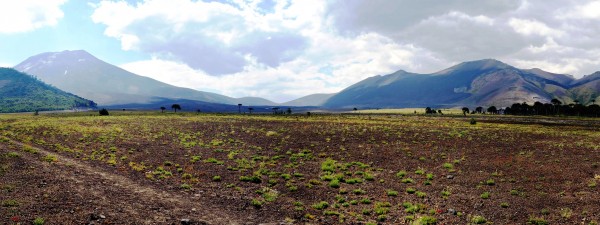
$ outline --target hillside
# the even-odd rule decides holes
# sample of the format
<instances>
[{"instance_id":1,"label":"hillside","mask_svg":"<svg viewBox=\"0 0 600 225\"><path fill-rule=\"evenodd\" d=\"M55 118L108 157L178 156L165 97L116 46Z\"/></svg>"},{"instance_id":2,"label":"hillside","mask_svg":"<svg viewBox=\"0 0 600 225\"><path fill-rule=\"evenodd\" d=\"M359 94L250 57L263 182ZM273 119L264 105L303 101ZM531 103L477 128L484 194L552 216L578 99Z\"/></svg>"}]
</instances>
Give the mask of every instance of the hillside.
<instances>
[{"instance_id":1,"label":"hillside","mask_svg":"<svg viewBox=\"0 0 600 225\"><path fill-rule=\"evenodd\" d=\"M43 81L64 90L94 101L101 105L142 104L160 100L164 98L177 99L187 99L215 103L236 105L240 103L246 105L261 105L271 101L259 98L246 98L238 99L218 94L173 86L144 76L137 75L105 62L82 50L70 51L43 53L29 58L17 65L14 69L34 75Z\"/></svg>"},{"instance_id":2,"label":"hillside","mask_svg":"<svg viewBox=\"0 0 600 225\"><path fill-rule=\"evenodd\" d=\"M577 80L568 75L550 73L540 69L522 70L493 59L488 59L462 63L439 72L428 74L420 74L407 72L402 70L388 75L371 77L357 83L343 90L326 101L323 106L331 108L394 108L431 106L436 107L487 106L494 105L500 107L508 106L516 102L548 102L555 97L568 104L576 99L583 103L589 103L592 98L598 98L600 89L596 83L600 82L600 73Z\"/></svg>"},{"instance_id":3,"label":"hillside","mask_svg":"<svg viewBox=\"0 0 600 225\"><path fill-rule=\"evenodd\" d=\"M282 103L281 104L281 105L290 106L319 106L326 102L328 99L335 95L335 93L329 94L324 94L318 93L320 94L313 94L302 97L288 102Z\"/></svg>"},{"instance_id":4,"label":"hillside","mask_svg":"<svg viewBox=\"0 0 600 225\"><path fill-rule=\"evenodd\" d=\"M42 82L29 75L17 71L13 69L5 68L0 68L0 112L4 113L13 112L50 111L48 110L61 110L84 107L83 108L95 107L95 103L72 94L65 92Z\"/></svg>"}]
</instances>

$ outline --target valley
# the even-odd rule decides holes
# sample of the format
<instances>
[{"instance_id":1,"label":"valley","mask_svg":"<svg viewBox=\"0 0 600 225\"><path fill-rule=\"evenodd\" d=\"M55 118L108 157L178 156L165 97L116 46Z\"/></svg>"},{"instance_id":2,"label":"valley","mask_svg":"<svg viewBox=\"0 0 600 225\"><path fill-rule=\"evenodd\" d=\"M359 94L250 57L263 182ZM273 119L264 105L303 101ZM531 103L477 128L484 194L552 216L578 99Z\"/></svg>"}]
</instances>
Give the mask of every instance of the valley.
<instances>
[{"instance_id":1,"label":"valley","mask_svg":"<svg viewBox=\"0 0 600 225\"><path fill-rule=\"evenodd\" d=\"M41 218L48 224L80 223L111 224L137 223L148 224L280 224L488 224L571 224L576 223L597 224L600 200L597 184L600 180L600 120L564 117L533 117L481 115L466 117L456 115L436 116L417 114L334 114L252 115L140 112L111 112L111 116L99 117L98 112L0 115L0 202L0 221L28 223ZM471 117L477 122L471 125Z\"/></svg>"}]
</instances>

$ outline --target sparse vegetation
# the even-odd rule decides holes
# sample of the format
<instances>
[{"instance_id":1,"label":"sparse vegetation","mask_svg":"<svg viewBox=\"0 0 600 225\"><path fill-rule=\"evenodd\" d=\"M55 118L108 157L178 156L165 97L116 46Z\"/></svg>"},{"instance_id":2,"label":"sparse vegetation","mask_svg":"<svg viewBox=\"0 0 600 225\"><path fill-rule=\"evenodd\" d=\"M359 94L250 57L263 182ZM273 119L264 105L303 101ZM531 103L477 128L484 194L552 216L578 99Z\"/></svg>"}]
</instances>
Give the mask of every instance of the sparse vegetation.
<instances>
[{"instance_id":1,"label":"sparse vegetation","mask_svg":"<svg viewBox=\"0 0 600 225\"><path fill-rule=\"evenodd\" d=\"M283 216L291 218L297 223L357 224L378 223L437 224L469 223L474 224L508 224L517 223L544 224L543 221L569 223L584 217L592 221L598 190L595 184L599 179L593 164L598 161L597 129L584 124L597 122L572 120L561 126L547 126L511 117L501 120L494 116L478 115L478 126L469 126L462 117L371 115L322 115L318 113L308 117L299 114L285 115L224 115L181 113L165 113L157 112L111 112L111 117L98 117L96 111L78 116L43 114L39 116L1 115L0 144L0 179L5 182L0 190L4 209L23 210L36 201L51 201L54 196L38 192L39 200L17 198L25 191L38 191L21 187L12 174L30 159L56 162L44 168L63 174L69 163L81 161L91 167L129 178L145 190L154 189L187 197L200 193L215 202L247 206L240 214L266 213L265 221L288 221ZM561 197L561 207L548 206L544 212L521 201L542 201L549 198ZM35 177L33 187L46 187L58 183ZM563 178L556 180L556 170L550 171L544 168L560 164ZM577 174L583 169L591 172L582 177L568 175ZM501 216L506 213L515 214L521 221ZM16 207L3 202L10 199L19 200ZM55 221L51 215L39 214L40 218ZM476 212L469 210L474 204L481 209ZM268 214L265 210L279 209L278 213ZM189 203L198 210L198 202ZM11 139L24 144L13 144ZM473 213L486 213L484 217ZM488 213L493 209L500 213Z\"/></svg>"}]
</instances>

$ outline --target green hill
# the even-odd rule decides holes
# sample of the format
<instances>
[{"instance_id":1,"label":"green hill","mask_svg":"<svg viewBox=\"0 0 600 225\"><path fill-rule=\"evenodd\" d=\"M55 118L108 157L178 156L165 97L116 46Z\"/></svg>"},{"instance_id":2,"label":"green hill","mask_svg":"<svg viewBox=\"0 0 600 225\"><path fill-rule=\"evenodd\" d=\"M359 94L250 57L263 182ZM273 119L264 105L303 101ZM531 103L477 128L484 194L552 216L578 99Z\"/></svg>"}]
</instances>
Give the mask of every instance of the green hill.
<instances>
[{"instance_id":1,"label":"green hill","mask_svg":"<svg viewBox=\"0 0 600 225\"><path fill-rule=\"evenodd\" d=\"M46 84L29 75L17 71L9 68L0 68L0 113L18 112L45 111L71 109L75 107L80 108L84 108L95 107L96 104L92 101L84 99L75 95L68 93Z\"/></svg>"}]
</instances>

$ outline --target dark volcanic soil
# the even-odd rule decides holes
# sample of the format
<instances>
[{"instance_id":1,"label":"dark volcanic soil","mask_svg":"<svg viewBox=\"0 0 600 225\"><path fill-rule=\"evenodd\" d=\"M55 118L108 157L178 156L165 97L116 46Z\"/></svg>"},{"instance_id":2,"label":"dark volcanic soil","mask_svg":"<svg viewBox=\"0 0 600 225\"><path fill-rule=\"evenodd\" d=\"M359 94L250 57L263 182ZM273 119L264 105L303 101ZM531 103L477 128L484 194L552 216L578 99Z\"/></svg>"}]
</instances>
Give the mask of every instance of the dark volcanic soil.
<instances>
[{"instance_id":1,"label":"dark volcanic soil","mask_svg":"<svg viewBox=\"0 0 600 225\"><path fill-rule=\"evenodd\" d=\"M600 181L600 129L598 120L539 119L512 117L481 117L477 125L470 125L467 118L402 116L333 116L293 117L193 115L134 115L103 117L76 117L0 118L2 125L0 141L0 223L14 224L17 219L26 225L39 216L49 224L182 224L182 219L189 219L192 224L257 224L261 223L356 224L370 223L405 224L435 220L437 224L463 224L480 222L479 217L495 224L524 224L528 222L545 221L555 224L587 223L600 220L600 195L597 185ZM324 201L328 206L321 209L315 205Z\"/></svg>"}]
</instances>

